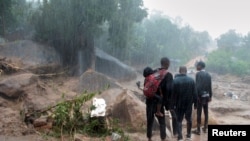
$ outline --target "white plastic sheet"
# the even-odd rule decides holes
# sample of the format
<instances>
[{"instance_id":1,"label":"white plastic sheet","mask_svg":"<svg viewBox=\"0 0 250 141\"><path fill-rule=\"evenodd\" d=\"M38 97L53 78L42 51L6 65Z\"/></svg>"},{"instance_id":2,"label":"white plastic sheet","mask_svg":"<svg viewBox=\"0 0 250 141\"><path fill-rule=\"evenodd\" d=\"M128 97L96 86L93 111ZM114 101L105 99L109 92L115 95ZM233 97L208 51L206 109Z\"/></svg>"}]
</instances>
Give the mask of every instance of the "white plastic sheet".
<instances>
[{"instance_id":1,"label":"white plastic sheet","mask_svg":"<svg viewBox=\"0 0 250 141\"><path fill-rule=\"evenodd\" d=\"M105 116L106 110L106 103L104 99L100 98L93 98L93 106L95 106L95 110L94 108L91 112L91 117L101 117Z\"/></svg>"}]
</instances>

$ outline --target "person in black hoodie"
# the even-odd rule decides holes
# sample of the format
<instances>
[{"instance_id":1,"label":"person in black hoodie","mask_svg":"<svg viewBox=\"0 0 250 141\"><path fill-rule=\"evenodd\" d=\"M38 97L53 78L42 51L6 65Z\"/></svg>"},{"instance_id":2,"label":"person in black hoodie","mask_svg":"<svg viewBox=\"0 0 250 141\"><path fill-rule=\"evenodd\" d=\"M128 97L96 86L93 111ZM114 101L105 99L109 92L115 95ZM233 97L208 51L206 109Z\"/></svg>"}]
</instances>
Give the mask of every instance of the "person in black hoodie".
<instances>
[{"instance_id":1,"label":"person in black hoodie","mask_svg":"<svg viewBox=\"0 0 250 141\"><path fill-rule=\"evenodd\" d=\"M181 66L179 69L179 74L176 75L174 81L173 85L174 97L174 104L176 108L175 110L177 117L177 123L178 139L179 141L183 139L182 130L182 122L185 115L185 117L187 125L187 132L186 136L187 140L190 140L191 138L192 118L192 113L193 105L196 109L197 103L196 104L197 98L197 94L195 86L195 82L194 79L188 76L187 75L187 69L185 66Z\"/></svg>"},{"instance_id":2,"label":"person in black hoodie","mask_svg":"<svg viewBox=\"0 0 250 141\"><path fill-rule=\"evenodd\" d=\"M195 77L197 92L198 96L197 107L197 129L194 131L192 131L196 134L200 135L201 118L202 110L203 108L204 112L204 123L203 132L207 132L208 118L209 117L208 112L208 104L212 99L212 84L211 75L207 72L205 70L205 64L203 61L199 61L197 64L196 68L198 72L197 72Z\"/></svg>"},{"instance_id":3,"label":"person in black hoodie","mask_svg":"<svg viewBox=\"0 0 250 141\"><path fill-rule=\"evenodd\" d=\"M166 137L166 128L165 115L164 106L166 110L169 110L170 104L169 104L171 100L170 98L173 90L172 91L173 81L173 75L169 72L167 72L167 73L161 82L157 91L158 95L161 93L163 94L163 102L161 108L161 113L163 113L163 116L156 116L158 120L160 127L160 136L162 141L165 141ZM147 123L147 135L148 141L153 141L151 140L152 136L152 131L155 113L156 111L157 100L155 99L146 99L146 105ZM160 63L161 63L161 67L156 70L163 69L168 70L170 64L170 60L166 57L162 57Z\"/></svg>"}]
</instances>

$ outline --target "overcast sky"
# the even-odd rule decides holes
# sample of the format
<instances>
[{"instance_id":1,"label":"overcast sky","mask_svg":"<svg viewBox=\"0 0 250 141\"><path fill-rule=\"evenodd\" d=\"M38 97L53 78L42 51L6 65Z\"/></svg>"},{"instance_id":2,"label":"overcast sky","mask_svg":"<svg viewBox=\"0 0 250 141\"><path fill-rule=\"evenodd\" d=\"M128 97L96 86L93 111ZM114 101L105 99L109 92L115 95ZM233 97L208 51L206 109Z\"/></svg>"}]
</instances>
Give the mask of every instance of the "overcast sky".
<instances>
[{"instance_id":1,"label":"overcast sky","mask_svg":"<svg viewBox=\"0 0 250 141\"><path fill-rule=\"evenodd\" d=\"M190 25L194 30L199 31L204 31L204 30L208 31L210 35L214 38L216 38L220 35L227 32L228 30L233 29L238 33L245 35L250 31L250 0L144 0L144 6L151 10L156 9L163 12L167 15L173 18L180 17L182 18L182 23Z\"/></svg>"}]
</instances>

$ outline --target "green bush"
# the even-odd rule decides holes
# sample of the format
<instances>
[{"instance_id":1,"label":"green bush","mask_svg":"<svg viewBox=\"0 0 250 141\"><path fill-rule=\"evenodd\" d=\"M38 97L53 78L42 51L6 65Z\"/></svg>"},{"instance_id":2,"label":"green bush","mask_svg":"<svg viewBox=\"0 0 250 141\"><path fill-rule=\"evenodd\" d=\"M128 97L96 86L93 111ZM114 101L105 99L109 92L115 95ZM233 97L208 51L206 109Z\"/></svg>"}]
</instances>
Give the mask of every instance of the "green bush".
<instances>
[{"instance_id":1,"label":"green bush","mask_svg":"<svg viewBox=\"0 0 250 141\"><path fill-rule=\"evenodd\" d=\"M210 71L220 74L231 74L239 76L246 75L250 74L249 69L249 65L250 65L249 61L246 60L249 60L245 58L244 60L242 57L242 51L238 50L239 51L231 51L219 48L218 50L214 51L208 55L207 68Z\"/></svg>"}]
</instances>

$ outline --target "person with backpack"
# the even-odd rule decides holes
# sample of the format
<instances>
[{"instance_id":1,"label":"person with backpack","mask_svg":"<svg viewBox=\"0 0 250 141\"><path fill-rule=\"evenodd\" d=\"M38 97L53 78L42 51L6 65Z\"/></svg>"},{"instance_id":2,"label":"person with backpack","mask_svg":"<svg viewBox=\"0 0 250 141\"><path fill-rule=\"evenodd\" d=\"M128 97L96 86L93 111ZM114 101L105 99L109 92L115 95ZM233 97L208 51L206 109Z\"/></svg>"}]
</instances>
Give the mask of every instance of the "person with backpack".
<instances>
[{"instance_id":1,"label":"person with backpack","mask_svg":"<svg viewBox=\"0 0 250 141\"><path fill-rule=\"evenodd\" d=\"M170 60L166 57L162 57L160 61L161 67L155 70L155 72L161 73L162 72L166 72L163 78L159 84L158 89L157 87L156 93L157 95L161 95L161 93L163 97L163 101L160 112L164 115L162 116L156 116L157 119L160 126L160 137L162 141L165 141L166 137L166 125L164 108L164 106L166 110L169 110L169 102L172 100L168 99L171 97L172 92L173 76L168 70L170 64ZM152 133L153 125L155 114L157 107L157 100L154 98L146 98L146 107L147 125L147 135L148 141L152 141Z\"/></svg>"},{"instance_id":2,"label":"person with backpack","mask_svg":"<svg viewBox=\"0 0 250 141\"><path fill-rule=\"evenodd\" d=\"M178 141L179 141L183 140L182 129L182 124L184 117L185 116L187 128L187 132L186 137L187 140L191 140L192 117L192 112L193 106L196 107L197 105L197 94L196 90L195 83L194 79L188 76L187 75L187 70L186 66L180 66L179 69L179 74L176 75L174 79L173 87L174 93L174 99L173 97L175 107L176 107L175 111L177 116L177 123Z\"/></svg>"},{"instance_id":3,"label":"person with backpack","mask_svg":"<svg viewBox=\"0 0 250 141\"><path fill-rule=\"evenodd\" d=\"M146 83L151 80L148 79L153 79L151 78L155 76L154 74L154 70L150 67L146 67L145 69L144 67L143 73L144 79L145 77L144 82L144 86L143 90L141 87L140 89L140 82L138 82L136 83L139 89L143 91L144 93ZM162 117L163 115L163 113L161 113L162 99L162 94L160 95L154 94L153 96L157 101L157 110L155 114L157 116L158 116Z\"/></svg>"},{"instance_id":4,"label":"person with backpack","mask_svg":"<svg viewBox=\"0 0 250 141\"><path fill-rule=\"evenodd\" d=\"M193 133L200 135L201 118L202 110L204 110L204 123L203 132L205 133L207 132L208 120L209 117L208 112L208 104L212 99L212 84L211 75L206 71L205 70L206 65L205 64L203 61L199 61L197 64L196 68L198 72L196 73L195 80L197 91L198 96L197 107L197 128Z\"/></svg>"}]
</instances>

